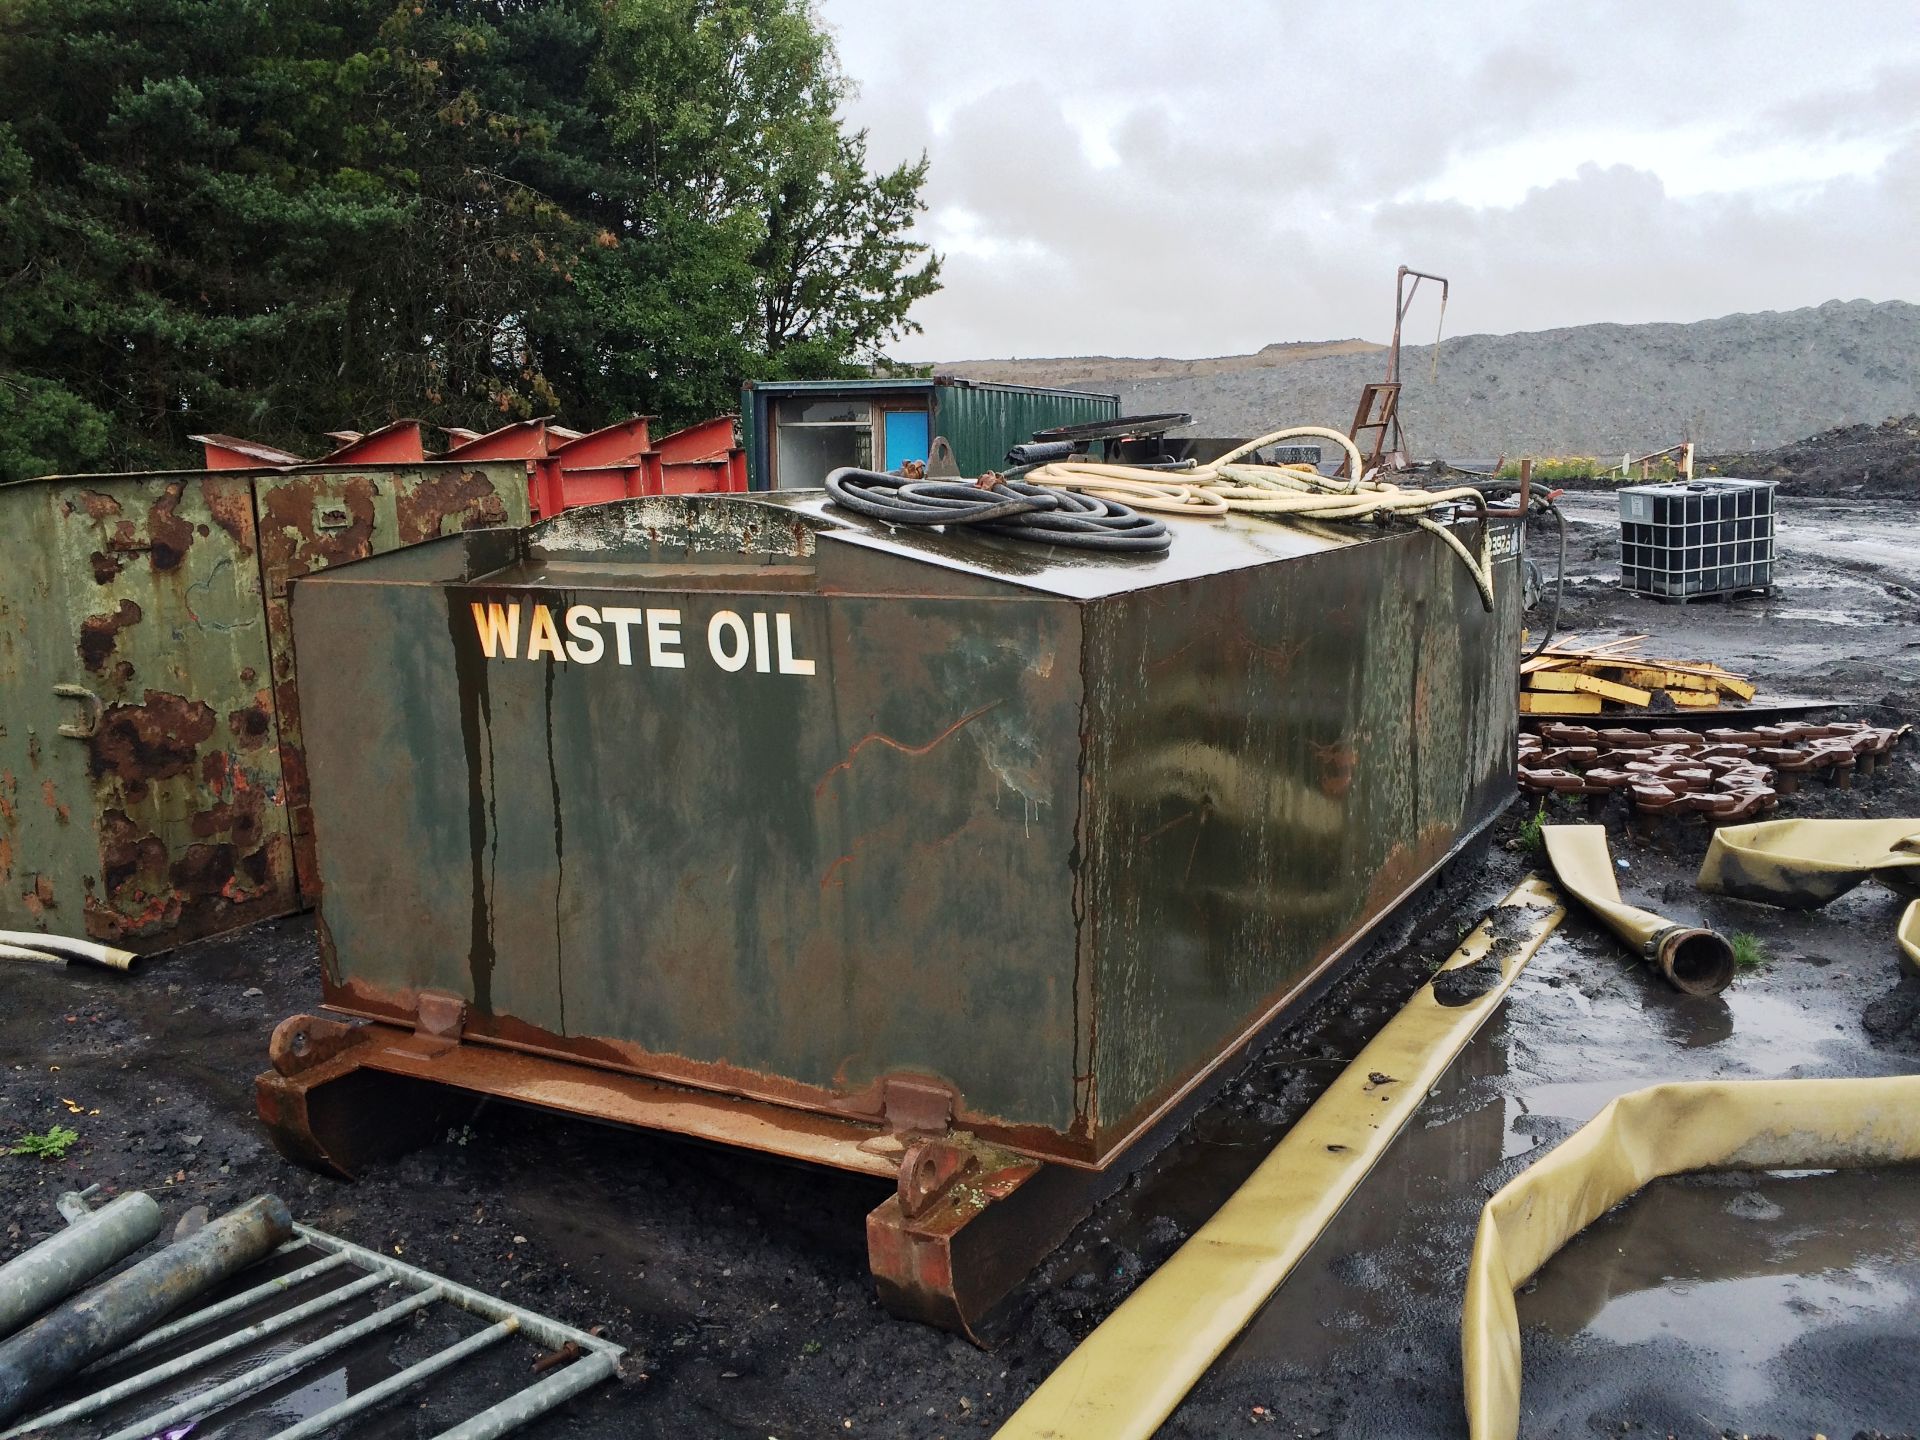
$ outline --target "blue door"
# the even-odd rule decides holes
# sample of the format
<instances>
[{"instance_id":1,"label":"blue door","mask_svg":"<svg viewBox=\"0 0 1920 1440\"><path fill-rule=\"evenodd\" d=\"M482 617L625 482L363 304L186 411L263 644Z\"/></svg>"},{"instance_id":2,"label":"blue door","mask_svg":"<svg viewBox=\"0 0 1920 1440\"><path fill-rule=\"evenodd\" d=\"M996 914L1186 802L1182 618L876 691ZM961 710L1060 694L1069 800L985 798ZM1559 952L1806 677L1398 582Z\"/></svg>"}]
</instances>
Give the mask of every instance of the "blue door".
<instances>
[{"instance_id":1,"label":"blue door","mask_svg":"<svg viewBox=\"0 0 1920 1440\"><path fill-rule=\"evenodd\" d=\"M909 460L924 462L929 455L929 426L927 413L923 411L886 411L883 416L884 434L884 470L893 471Z\"/></svg>"}]
</instances>

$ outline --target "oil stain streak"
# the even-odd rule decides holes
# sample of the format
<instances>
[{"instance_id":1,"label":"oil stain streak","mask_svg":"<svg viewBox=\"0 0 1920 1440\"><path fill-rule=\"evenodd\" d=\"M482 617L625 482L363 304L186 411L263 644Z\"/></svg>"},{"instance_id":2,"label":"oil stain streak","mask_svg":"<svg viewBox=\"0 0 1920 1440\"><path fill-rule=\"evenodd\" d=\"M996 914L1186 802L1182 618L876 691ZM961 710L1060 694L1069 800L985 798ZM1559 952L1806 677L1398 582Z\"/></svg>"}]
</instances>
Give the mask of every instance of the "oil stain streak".
<instances>
[{"instance_id":1,"label":"oil stain streak","mask_svg":"<svg viewBox=\"0 0 1920 1440\"><path fill-rule=\"evenodd\" d=\"M496 961L486 860L489 843L489 768L483 767L481 728L485 725L490 749L491 730L490 699L484 659L469 625L461 623L470 612L455 591L449 595L448 621L460 708L461 732L468 779L468 820L470 852L471 922L469 961L475 1011L492 1015L491 980Z\"/></svg>"},{"instance_id":2,"label":"oil stain streak","mask_svg":"<svg viewBox=\"0 0 1920 1440\"><path fill-rule=\"evenodd\" d=\"M564 940L562 926L562 903L565 879L564 836L561 794L554 743L554 687L557 662L550 654L546 659L545 693L546 715L546 742L554 832L554 850L557 867L554 894L554 924L556 981L559 1009L560 1033L567 1033L564 976Z\"/></svg>"}]
</instances>

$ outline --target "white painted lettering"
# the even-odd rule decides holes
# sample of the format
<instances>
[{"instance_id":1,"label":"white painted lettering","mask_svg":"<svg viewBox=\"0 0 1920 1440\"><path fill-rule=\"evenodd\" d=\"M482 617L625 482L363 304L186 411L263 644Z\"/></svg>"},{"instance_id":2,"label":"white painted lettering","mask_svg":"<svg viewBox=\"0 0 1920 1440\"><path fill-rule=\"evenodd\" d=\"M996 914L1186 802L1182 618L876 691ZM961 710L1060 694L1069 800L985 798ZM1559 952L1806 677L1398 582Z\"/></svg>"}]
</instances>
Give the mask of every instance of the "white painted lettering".
<instances>
[{"instance_id":1,"label":"white painted lettering","mask_svg":"<svg viewBox=\"0 0 1920 1440\"><path fill-rule=\"evenodd\" d=\"M518 604L501 605L497 603L472 602L471 608L477 632L486 658L493 659L500 653L509 659L516 658L518 647L520 608Z\"/></svg>"},{"instance_id":2,"label":"white painted lettering","mask_svg":"<svg viewBox=\"0 0 1920 1440\"><path fill-rule=\"evenodd\" d=\"M795 658L791 616L782 612L775 615L779 674L812 675L816 673L816 664L814 660Z\"/></svg>"},{"instance_id":3,"label":"white painted lettering","mask_svg":"<svg viewBox=\"0 0 1920 1440\"><path fill-rule=\"evenodd\" d=\"M711 656L715 663L729 673L738 672L747 664L750 652L746 624L738 614L729 610L721 610L714 615L708 624L708 643ZM731 647L724 646L721 637L725 631L730 631L734 637Z\"/></svg>"},{"instance_id":4,"label":"white painted lettering","mask_svg":"<svg viewBox=\"0 0 1920 1440\"><path fill-rule=\"evenodd\" d=\"M600 613L602 621L615 627L614 631L616 658L620 665L627 666L633 663L630 631L632 627L643 624L645 613L642 609L631 607L603 607Z\"/></svg>"},{"instance_id":5,"label":"white painted lettering","mask_svg":"<svg viewBox=\"0 0 1920 1440\"><path fill-rule=\"evenodd\" d=\"M531 661L546 653L558 661L565 658L557 630L550 610L545 605L535 605L532 610L528 633L527 658Z\"/></svg>"},{"instance_id":6,"label":"white painted lettering","mask_svg":"<svg viewBox=\"0 0 1920 1440\"><path fill-rule=\"evenodd\" d=\"M685 654L679 653L681 613L678 609L650 609L646 612L648 629L649 663L656 668L686 668Z\"/></svg>"},{"instance_id":7,"label":"white painted lettering","mask_svg":"<svg viewBox=\"0 0 1920 1440\"><path fill-rule=\"evenodd\" d=\"M767 616L765 612L757 611L752 614L754 642L754 655L755 669L757 673L768 673L770 669Z\"/></svg>"},{"instance_id":8,"label":"white painted lettering","mask_svg":"<svg viewBox=\"0 0 1920 1440\"><path fill-rule=\"evenodd\" d=\"M595 663L602 658L605 648L603 638L593 626L599 622L599 614L592 606L574 605L565 612L565 623L570 639L566 647L567 656L576 663L588 664Z\"/></svg>"}]
</instances>

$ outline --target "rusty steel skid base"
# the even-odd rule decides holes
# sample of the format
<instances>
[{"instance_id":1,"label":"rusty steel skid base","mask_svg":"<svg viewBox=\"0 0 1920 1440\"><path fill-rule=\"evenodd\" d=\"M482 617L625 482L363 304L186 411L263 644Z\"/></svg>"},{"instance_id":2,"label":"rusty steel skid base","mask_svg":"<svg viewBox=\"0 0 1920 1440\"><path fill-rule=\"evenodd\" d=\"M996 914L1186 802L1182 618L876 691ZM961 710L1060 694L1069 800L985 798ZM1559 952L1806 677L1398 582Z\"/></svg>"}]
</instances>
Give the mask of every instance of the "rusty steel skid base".
<instances>
[{"instance_id":1,"label":"rusty steel skid base","mask_svg":"<svg viewBox=\"0 0 1920 1440\"><path fill-rule=\"evenodd\" d=\"M489 1097L586 1118L668 1133L891 1180L897 1190L867 1218L870 1263L880 1297L891 1312L982 1341L982 1322L1126 1172L1087 1172L1018 1156L965 1135L895 1135L873 1125L690 1089L510 1050L463 1043L454 1035L296 1015L277 1027L269 1050L274 1067L256 1077L257 1109L278 1151L297 1164L344 1180L433 1139Z\"/></svg>"}]
</instances>

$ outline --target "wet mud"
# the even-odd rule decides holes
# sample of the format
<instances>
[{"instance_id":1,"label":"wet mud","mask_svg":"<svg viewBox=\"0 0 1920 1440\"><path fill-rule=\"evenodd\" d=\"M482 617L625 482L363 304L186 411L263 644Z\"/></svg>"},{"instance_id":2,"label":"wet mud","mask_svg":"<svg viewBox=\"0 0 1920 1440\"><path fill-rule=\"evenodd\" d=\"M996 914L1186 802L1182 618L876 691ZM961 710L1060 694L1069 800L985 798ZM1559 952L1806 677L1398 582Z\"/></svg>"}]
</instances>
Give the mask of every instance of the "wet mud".
<instances>
[{"instance_id":1,"label":"wet mud","mask_svg":"<svg viewBox=\"0 0 1920 1440\"><path fill-rule=\"evenodd\" d=\"M66 1123L82 1137L62 1162L0 1157L0 1250L8 1253L58 1225L54 1197L89 1182L153 1192L171 1221L195 1203L218 1210L272 1190L304 1221L607 1335L630 1348L626 1376L525 1432L537 1436L935 1437L987 1433L1239 1184L1338 1071L1537 858L1518 847L1518 806L1485 850L1454 867L1438 892L1394 923L1317 1005L1273 1037L1162 1152L1070 1238L1020 1291L993 1352L885 1315L867 1277L863 1217L888 1191L881 1183L495 1105L354 1185L315 1178L279 1158L253 1120L252 1084L275 1021L317 1004L317 958L310 918L279 920L142 961L131 976L20 967L0 972L0 1140ZM1899 980L1892 894L1869 884L1818 911L1785 912L1695 891L1704 824L1619 824L1611 838L1625 893L1668 914L1756 936L1767 959L1714 1000L1680 996L1579 915L1550 942L1295 1276L1166 1425L1163 1435L1461 1435L1457 1313L1472 1230L1487 1195L1621 1092L1667 1078L1906 1074L1920 1064L1920 983ZM1740 1176L1666 1181L1608 1217L1553 1260L1524 1297L1527 1434L1905 1434L1920 1414L1920 1380L1897 1343L1916 1332L1916 1193L1905 1173L1821 1177ZM1786 503L1779 592L1726 605L1671 607L1635 600L1608 583L1611 497L1577 497L1568 628L1653 633L1652 647L1753 671L1767 691L1847 703L1843 713L1884 721L1920 700L1920 523L1857 507ZM343 1353L337 1368L265 1396L195 1435L263 1436L451 1339L426 1322ZM354 1433L425 1437L525 1377L525 1351L475 1362ZM1784 800L1781 814L1920 814L1920 753L1912 744L1850 792L1815 784ZM1861 526L1890 527L1884 556L1829 560Z\"/></svg>"}]
</instances>

